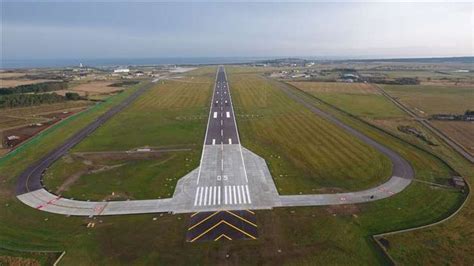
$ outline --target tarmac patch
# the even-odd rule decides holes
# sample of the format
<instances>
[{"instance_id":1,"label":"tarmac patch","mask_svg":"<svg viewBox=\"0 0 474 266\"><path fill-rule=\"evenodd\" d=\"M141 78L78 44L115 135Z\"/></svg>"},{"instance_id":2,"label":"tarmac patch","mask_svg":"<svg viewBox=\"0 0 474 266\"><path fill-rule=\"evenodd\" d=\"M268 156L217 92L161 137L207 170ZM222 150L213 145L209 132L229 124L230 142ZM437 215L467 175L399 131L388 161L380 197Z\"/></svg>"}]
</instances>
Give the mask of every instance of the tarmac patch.
<instances>
[{"instance_id":1,"label":"tarmac patch","mask_svg":"<svg viewBox=\"0 0 474 266\"><path fill-rule=\"evenodd\" d=\"M188 230L187 229L186 242L205 241L234 240L244 239L253 240L258 238L258 233L255 213L249 210L240 210L236 211L201 212L193 213L191 217Z\"/></svg>"}]
</instances>

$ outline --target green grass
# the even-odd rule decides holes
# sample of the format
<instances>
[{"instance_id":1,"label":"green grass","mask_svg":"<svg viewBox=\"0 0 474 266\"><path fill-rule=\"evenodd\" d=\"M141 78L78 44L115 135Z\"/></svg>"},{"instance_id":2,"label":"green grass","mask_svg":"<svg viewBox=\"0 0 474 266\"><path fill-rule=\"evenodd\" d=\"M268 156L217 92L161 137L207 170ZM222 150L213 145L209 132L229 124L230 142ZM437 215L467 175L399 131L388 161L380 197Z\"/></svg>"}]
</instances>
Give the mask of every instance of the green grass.
<instances>
[{"instance_id":1,"label":"green grass","mask_svg":"<svg viewBox=\"0 0 474 266\"><path fill-rule=\"evenodd\" d=\"M372 85L360 83L339 83L335 82L331 83L317 82L292 82L291 84L308 93L322 100L338 107L347 112L357 116L375 119L400 118L407 118L406 114L394 105L390 101L380 94L376 87Z\"/></svg>"},{"instance_id":2,"label":"green grass","mask_svg":"<svg viewBox=\"0 0 474 266\"><path fill-rule=\"evenodd\" d=\"M281 91L257 75L231 75L230 80L237 117L243 145L260 155L265 157L280 193L285 194L312 193L333 189L349 191L359 190L371 187L383 182L391 175L391 164L387 158L351 135L329 122L317 116L303 106L290 99Z\"/></svg>"},{"instance_id":3,"label":"green grass","mask_svg":"<svg viewBox=\"0 0 474 266\"><path fill-rule=\"evenodd\" d=\"M438 264L456 261L456 264L470 264L474 261L474 257L467 255L471 253L468 248L474 240L466 236L473 233L473 201L469 200L465 208L453 219L448 223L428 229L407 233L389 236L390 245L389 252L396 261L405 264L430 264ZM424 224L429 220L436 221L441 219L440 212L450 213L457 209L465 197L453 191L436 189L419 183L415 183L402 193L388 200L378 201L367 206L372 206L375 216L368 220L376 225L369 225L374 230L368 231L373 234L390 231L377 229L387 226L395 226L390 230L402 229ZM362 129L368 134L398 151L414 165L417 179L444 184L447 184L452 173L447 166L422 152L410 152L409 145L393 145L397 143L383 139L361 123L347 117L323 104L319 104L319 108L324 108L355 127ZM395 119L388 123L378 123L377 126L381 127L395 135L440 156L445 160L459 173L469 181L473 179L474 166L465 161L455 152L428 131L422 129L428 137L436 142L437 146L429 145L416 138L402 134L396 130L396 123L407 124ZM341 102L339 108L348 102ZM395 205L391 207L386 204L388 202ZM406 217L415 217L418 219L406 219ZM363 118L372 122L375 120ZM378 219L376 212L380 213ZM400 204L396 209L395 204Z\"/></svg>"},{"instance_id":4,"label":"green grass","mask_svg":"<svg viewBox=\"0 0 474 266\"><path fill-rule=\"evenodd\" d=\"M34 265L38 264L43 265L52 265L57 259L60 255L59 253L51 252L41 252L13 251L0 248L0 265Z\"/></svg>"},{"instance_id":5,"label":"green grass","mask_svg":"<svg viewBox=\"0 0 474 266\"><path fill-rule=\"evenodd\" d=\"M164 148L171 147L179 147L190 148L190 151L182 151L170 153L166 153L160 158L119 162L101 162L110 165L123 163L122 166L97 173L85 173L61 195L81 199L98 200L109 199L113 191L115 198L138 199L148 199L170 197L174 191L177 180L199 166L201 147L203 141L207 119L213 79L207 78L198 82L188 79L184 82L176 81L166 81L156 86L141 96L125 110L115 116L72 150L73 152L110 151L123 151L145 146ZM72 175L89 167L78 161L67 163L63 160L54 163L43 181L46 187L55 190Z\"/></svg>"},{"instance_id":6,"label":"green grass","mask_svg":"<svg viewBox=\"0 0 474 266\"><path fill-rule=\"evenodd\" d=\"M167 197L171 197L178 179L185 175L194 169L199 162L199 150L193 151L163 153L159 158L127 160L126 159L118 160L103 159L99 165L115 166L113 168L95 173L87 173L88 165L77 159L60 160L51 167L46 174L43 180L44 184L50 189L55 191L71 176L76 173L84 172L68 189L60 193L64 197L86 200L99 200L150 199Z\"/></svg>"},{"instance_id":7,"label":"green grass","mask_svg":"<svg viewBox=\"0 0 474 266\"><path fill-rule=\"evenodd\" d=\"M207 122L208 108L212 84L212 79L207 79L207 83L168 81L156 86L143 95L128 108L114 117L77 146L73 151L101 151L126 150L144 146L194 145L201 145L205 129L203 125Z\"/></svg>"},{"instance_id":8,"label":"green grass","mask_svg":"<svg viewBox=\"0 0 474 266\"><path fill-rule=\"evenodd\" d=\"M388 85L384 85L383 88L391 95L395 97L420 116L426 116L434 114L445 113L462 114L468 109L474 109L474 88L447 86L413 85L415 86Z\"/></svg>"}]
</instances>

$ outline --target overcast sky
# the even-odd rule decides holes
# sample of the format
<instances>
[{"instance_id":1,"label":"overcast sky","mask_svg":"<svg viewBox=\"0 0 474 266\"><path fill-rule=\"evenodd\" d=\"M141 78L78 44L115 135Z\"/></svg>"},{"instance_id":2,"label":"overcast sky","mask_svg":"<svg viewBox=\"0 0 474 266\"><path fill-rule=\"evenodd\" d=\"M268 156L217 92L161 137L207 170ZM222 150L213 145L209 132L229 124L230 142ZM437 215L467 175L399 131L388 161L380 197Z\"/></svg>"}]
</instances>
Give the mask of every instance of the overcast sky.
<instances>
[{"instance_id":1,"label":"overcast sky","mask_svg":"<svg viewBox=\"0 0 474 266\"><path fill-rule=\"evenodd\" d=\"M461 56L474 54L474 3L294 3L117 3L36 3L2 2L2 55L4 59L111 58L181 57L288 56L398 57Z\"/></svg>"}]
</instances>

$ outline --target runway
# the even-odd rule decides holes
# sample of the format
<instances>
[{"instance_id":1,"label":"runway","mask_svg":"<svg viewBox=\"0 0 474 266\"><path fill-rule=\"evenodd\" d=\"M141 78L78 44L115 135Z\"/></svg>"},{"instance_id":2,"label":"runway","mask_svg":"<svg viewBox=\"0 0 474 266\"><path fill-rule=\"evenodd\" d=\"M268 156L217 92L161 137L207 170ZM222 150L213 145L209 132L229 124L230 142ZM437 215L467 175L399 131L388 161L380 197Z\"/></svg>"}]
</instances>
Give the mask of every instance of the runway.
<instances>
[{"instance_id":1,"label":"runway","mask_svg":"<svg viewBox=\"0 0 474 266\"><path fill-rule=\"evenodd\" d=\"M50 165L106 121L124 108L148 89L150 85L144 86L121 103L110 110L69 139L62 145L48 154L25 170L18 178L17 191L17 198L24 203L39 210L65 215L86 216L116 215L163 212L180 213L207 213L231 211L271 209L276 207L314 206L364 203L389 197L401 192L412 182L414 172L410 164L396 152L368 137L306 101L287 88L283 88L288 96L301 103L314 113L335 124L387 156L393 164L392 175L387 182L376 187L362 191L345 193L279 196L270 172L264 159L245 148L241 145L233 106L231 92L224 67L220 66L217 72L210 107L200 166L179 180L172 198L160 199L99 202L71 200L49 192L41 185L41 175Z\"/></svg>"}]
</instances>

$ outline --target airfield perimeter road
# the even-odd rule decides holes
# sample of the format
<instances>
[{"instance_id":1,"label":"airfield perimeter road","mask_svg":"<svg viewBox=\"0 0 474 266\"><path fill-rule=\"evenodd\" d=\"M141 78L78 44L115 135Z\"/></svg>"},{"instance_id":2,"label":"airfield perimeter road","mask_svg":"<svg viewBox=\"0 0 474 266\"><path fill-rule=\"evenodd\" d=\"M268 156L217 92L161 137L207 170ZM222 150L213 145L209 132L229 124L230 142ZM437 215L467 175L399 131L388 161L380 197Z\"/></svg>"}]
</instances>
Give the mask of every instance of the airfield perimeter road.
<instances>
[{"instance_id":1,"label":"airfield perimeter road","mask_svg":"<svg viewBox=\"0 0 474 266\"><path fill-rule=\"evenodd\" d=\"M340 121L335 117L317 108L308 99L286 84L271 80L291 98L300 103L317 115L335 124L374 148L389 158L393 165L391 177L384 183L372 188L361 191L342 193L298 195L279 195L264 159L241 146L228 83L224 68L219 67L217 72L200 166L178 180L173 197L164 199L113 201L84 201L68 199L51 193L42 187L41 180L42 173L50 165L115 114L122 110L151 86L151 84L145 85L117 106L113 108L37 162L20 175L17 187L17 198L25 204L42 211L66 215L83 216L118 215L164 212L183 213L270 209L276 207L316 206L363 203L388 198L402 191L411 184L414 177L414 170L407 161L395 152Z\"/></svg>"},{"instance_id":2,"label":"airfield perimeter road","mask_svg":"<svg viewBox=\"0 0 474 266\"><path fill-rule=\"evenodd\" d=\"M123 101L109 110L87 126L65 141L63 144L52 151L35 163L29 166L19 177L17 182L16 193L18 195L37 190L43 188L41 181L43 172L55 161L67 153L67 151L80 142L117 113L121 111L125 108L137 98L154 85L153 83L146 83L140 88Z\"/></svg>"}]
</instances>

